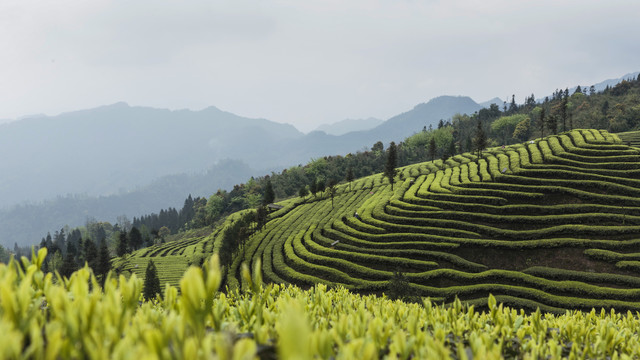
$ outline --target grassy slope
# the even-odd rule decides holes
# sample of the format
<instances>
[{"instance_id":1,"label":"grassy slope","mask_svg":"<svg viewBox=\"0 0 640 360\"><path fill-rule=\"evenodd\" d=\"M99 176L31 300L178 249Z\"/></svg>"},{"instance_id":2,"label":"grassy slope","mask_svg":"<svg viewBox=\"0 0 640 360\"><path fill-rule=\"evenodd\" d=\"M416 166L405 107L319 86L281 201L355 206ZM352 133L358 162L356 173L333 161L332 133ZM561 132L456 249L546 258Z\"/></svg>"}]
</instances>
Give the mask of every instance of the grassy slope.
<instances>
[{"instance_id":1,"label":"grassy slope","mask_svg":"<svg viewBox=\"0 0 640 360\"><path fill-rule=\"evenodd\" d=\"M339 284L364 292L383 292L396 269L404 272L414 293L451 302L457 297L472 303L485 303L489 292L506 299L511 305L530 308L539 306L552 312L565 308L589 309L598 306L639 310L640 278L636 276L640 261L640 150L623 145L616 136L593 130L575 130L568 133L514 146L487 150L482 160L466 153L443 162L414 164L403 168L393 190L380 173L338 187L333 208L329 198L292 199L272 219L261 232L253 235L228 272L227 285L237 287L240 264L261 259L265 279L270 282L309 285L314 283ZM149 255L164 256L172 271L161 270L160 279L175 284L177 277L171 275L187 267L190 258L213 251L220 229L210 235L144 250L119 263L121 267L142 275Z\"/></svg>"}]
</instances>

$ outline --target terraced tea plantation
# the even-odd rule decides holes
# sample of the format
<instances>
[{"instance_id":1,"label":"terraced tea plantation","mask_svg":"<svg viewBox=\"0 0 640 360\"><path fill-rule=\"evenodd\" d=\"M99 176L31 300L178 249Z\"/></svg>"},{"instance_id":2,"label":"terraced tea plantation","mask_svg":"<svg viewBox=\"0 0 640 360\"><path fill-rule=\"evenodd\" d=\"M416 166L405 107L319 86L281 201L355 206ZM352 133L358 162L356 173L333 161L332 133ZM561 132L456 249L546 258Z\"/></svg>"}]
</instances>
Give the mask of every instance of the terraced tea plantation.
<instances>
[{"instance_id":1,"label":"terraced tea plantation","mask_svg":"<svg viewBox=\"0 0 640 360\"><path fill-rule=\"evenodd\" d=\"M167 283L173 286L178 286L180 280L188 267L205 254L213 254L213 242L217 233L215 232L206 237L198 236L179 241L174 241L146 248L135 252L122 258L116 258L113 262L113 267L116 271L124 274L128 276L135 274L140 278L144 279L146 270L149 260L153 260L157 268L158 276L161 280L163 284Z\"/></svg>"},{"instance_id":2,"label":"terraced tea plantation","mask_svg":"<svg viewBox=\"0 0 640 360\"><path fill-rule=\"evenodd\" d=\"M243 262L254 266L260 259L265 282L310 286L315 284L338 285L366 294L387 292L395 272L401 272L407 280L406 291L414 295L429 297L436 302L453 303L456 298L481 307L486 305L490 293L506 305L518 308L560 313L567 309L588 310L595 308L639 311L640 304L640 149L628 146L615 135L595 130L575 130L570 132L504 148L488 149L480 159L468 152L446 160L416 164L402 168L393 190L381 173L338 186L333 203L328 196L291 199L281 203L286 207L270 215L270 220L264 228L250 237L226 272L226 287L240 287L240 269ZM227 226L223 225L210 235L148 248L116 261L114 266L142 277L150 257L158 264L160 280L176 286L187 266L216 251Z\"/></svg>"},{"instance_id":3,"label":"terraced tea plantation","mask_svg":"<svg viewBox=\"0 0 640 360\"><path fill-rule=\"evenodd\" d=\"M625 144L636 147L640 146L640 131L632 131L628 132L620 133L617 134L621 141Z\"/></svg>"},{"instance_id":4,"label":"terraced tea plantation","mask_svg":"<svg viewBox=\"0 0 640 360\"><path fill-rule=\"evenodd\" d=\"M282 216L272 219L261 232L253 235L228 273L227 285L237 287L240 264L262 262L263 275L268 282L311 286L316 283L339 285L364 293L380 293L386 291L396 270L404 273L411 291L438 301L452 302L457 298L479 306L485 304L490 293L503 303L519 308L561 312L567 309L615 308L619 310L640 310L640 179L640 150L623 145L619 138L604 131L576 130L563 134L504 148L488 149L480 159L469 153L456 156L443 163L422 163L403 168L394 189L379 174L339 187L333 206L330 199L312 200L292 207Z\"/></svg>"}]
</instances>

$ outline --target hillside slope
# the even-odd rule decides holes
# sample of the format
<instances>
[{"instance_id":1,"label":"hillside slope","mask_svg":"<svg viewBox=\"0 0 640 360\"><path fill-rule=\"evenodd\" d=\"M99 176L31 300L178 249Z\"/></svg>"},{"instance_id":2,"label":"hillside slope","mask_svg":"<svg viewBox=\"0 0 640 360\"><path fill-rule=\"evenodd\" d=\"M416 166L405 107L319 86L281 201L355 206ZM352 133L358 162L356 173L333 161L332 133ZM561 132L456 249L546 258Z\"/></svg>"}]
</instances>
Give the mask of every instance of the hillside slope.
<instances>
[{"instance_id":1,"label":"hillside slope","mask_svg":"<svg viewBox=\"0 0 640 360\"><path fill-rule=\"evenodd\" d=\"M623 145L615 135L595 130L575 130L567 133L505 148L494 148L484 152L482 160L469 153L455 156L446 162L422 163L404 167L393 189L380 174L339 186L333 207L330 198L291 199L287 201L262 230L252 235L229 269L226 284L232 288L239 285L239 269L242 262L254 264L261 259L265 281L310 286L316 283L339 284L356 291L368 293L386 292L395 271L402 272L409 284L407 290L421 296L429 296L440 301L451 302L457 297L473 304L485 305L490 292L506 304L521 308L561 312L565 309L589 310L594 307L640 310L640 279L637 275L640 261L640 150ZM212 253L223 229L213 235L187 244L182 267L201 251ZM135 254L122 267L142 274L144 267L132 268L131 263L149 261L142 259L158 249L151 248ZM184 247L176 243L162 245L167 249Z\"/></svg>"},{"instance_id":2,"label":"hillside slope","mask_svg":"<svg viewBox=\"0 0 640 360\"><path fill-rule=\"evenodd\" d=\"M588 309L599 306L638 310L640 278L636 276L640 263L640 151L619 144L620 140L604 131L578 130L572 132L506 148L490 149L481 160L468 153L449 159L441 171L429 162L402 168L404 181L396 183L394 192L380 174L354 182L351 191L347 185L340 187L333 209L330 200L312 201L294 208L285 215L272 220L264 229L249 240L242 260L254 263L261 258L265 279L272 282L310 285L316 283L341 284L351 289L366 292L384 292L395 271L402 271L416 293L450 302L457 297L476 304L484 304L489 293L514 306L559 311L566 308ZM237 283L236 272L230 271L229 284Z\"/></svg>"}]
</instances>

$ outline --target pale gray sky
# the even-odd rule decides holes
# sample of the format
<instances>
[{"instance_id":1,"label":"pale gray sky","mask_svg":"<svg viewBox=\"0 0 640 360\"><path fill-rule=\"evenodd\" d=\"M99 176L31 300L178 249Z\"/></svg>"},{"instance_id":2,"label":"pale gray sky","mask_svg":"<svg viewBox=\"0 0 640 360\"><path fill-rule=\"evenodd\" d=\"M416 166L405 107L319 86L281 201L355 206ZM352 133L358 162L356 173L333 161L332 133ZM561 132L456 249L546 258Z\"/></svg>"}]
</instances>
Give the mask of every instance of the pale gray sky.
<instances>
[{"instance_id":1,"label":"pale gray sky","mask_svg":"<svg viewBox=\"0 0 640 360\"><path fill-rule=\"evenodd\" d=\"M504 99L515 92L518 103L533 92L537 96L547 95L557 88L591 84L640 70L640 42L637 38L640 1L476 0L236 0L230 1L182 0L1 0L0 5L0 118L15 118L26 114L43 113L50 115L123 101L130 104L174 109L187 108L197 110L211 105L240 115L290 123L304 131L347 118L388 118L439 95L467 95L479 102L498 96Z\"/></svg>"}]
</instances>

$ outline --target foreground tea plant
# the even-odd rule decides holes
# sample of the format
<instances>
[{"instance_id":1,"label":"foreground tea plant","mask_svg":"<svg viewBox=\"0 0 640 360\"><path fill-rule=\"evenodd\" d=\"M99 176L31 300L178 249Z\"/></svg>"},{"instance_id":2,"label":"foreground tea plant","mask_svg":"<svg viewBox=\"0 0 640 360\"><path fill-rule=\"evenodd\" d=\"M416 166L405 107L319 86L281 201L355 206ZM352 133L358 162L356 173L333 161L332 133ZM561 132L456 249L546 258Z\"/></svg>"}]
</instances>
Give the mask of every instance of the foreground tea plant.
<instances>
[{"instance_id":1,"label":"foreground tea plant","mask_svg":"<svg viewBox=\"0 0 640 360\"><path fill-rule=\"evenodd\" d=\"M32 358L37 359L77 358L170 359L251 359L258 358L307 359L450 358L454 359L541 358L639 358L638 314L597 311L585 312L568 312L563 315L542 314L538 311L530 314L498 305L494 297L489 297L488 311L480 313L458 301L446 307L425 300L423 304L409 304L381 297L355 295L343 288L329 289L322 284L306 291L293 286L274 285L263 288L260 272L254 272L253 278L245 266L242 271L244 292L220 293L221 273L215 256L205 263L204 269L190 267L180 282L181 294L174 287L166 286L163 299L141 302L142 281L134 275L130 279L109 277L102 289L88 267L77 271L68 280L39 271L47 252L41 249L31 262L25 258L0 267L0 359Z\"/></svg>"}]
</instances>

